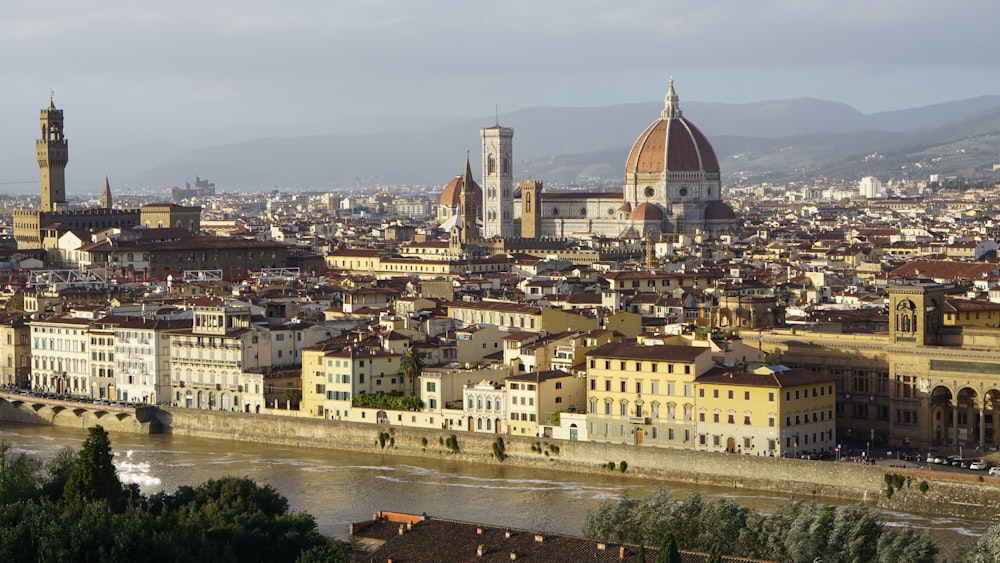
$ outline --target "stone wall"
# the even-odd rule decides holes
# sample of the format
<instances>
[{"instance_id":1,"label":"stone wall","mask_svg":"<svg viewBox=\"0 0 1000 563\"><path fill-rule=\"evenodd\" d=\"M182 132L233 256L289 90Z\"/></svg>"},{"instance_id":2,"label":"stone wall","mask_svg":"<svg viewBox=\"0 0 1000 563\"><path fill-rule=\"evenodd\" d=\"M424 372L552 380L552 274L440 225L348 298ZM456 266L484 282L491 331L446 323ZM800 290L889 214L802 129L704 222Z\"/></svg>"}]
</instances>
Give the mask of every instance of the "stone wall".
<instances>
[{"instance_id":1,"label":"stone wall","mask_svg":"<svg viewBox=\"0 0 1000 563\"><path fill-rule=\"evenodd\" d=\"M991 518L1000 511L1000 480L986 476L980 483L976 474L969 474L966 481L955 481L953 473L942 479L932 471L913 471L843 462L839 463L716 453L593 442L567 441L515 436L503 436L507 465L546 467L556 470L587 472L606 471L608 462L615 462L617 472L622 461L626 462L628 475L668 481L771 491L806 499L836 498L863 502L879 508L956 517ZM165 432L191 436L310 447L391 453L412 456L454 457L459 460L478 463L499 463L491 454L497 435L445 430L431 430L293 417L271 416L164 407L157 414ZM885 472L908 474L911 480L890 497L886 495ZM457 438L458 452L452 452L444 443L452 434ZM928 481L927 492L919 491L920 481Z\"/></svg>"},{"instance_id":2,"label":"stone wall","mask_svg":"<svg viewBox=\"0 0 1000 563\"><path fill-rule=\"evenodd\" d=\"M926 470L909 470L857 464L774 458L605 443L556 440L505 435L506 465L540 467L579 472L605 472L610 461L618 468L624 460L629 475L667 481L771 491L806 499L836 498L863 502L880 508L946 516L990 519L1000 512L1000 479L980 474L942 474ZM466 462L499 463L492 455L496 435L445 430L430 430L275 415L248 414L167 407L149 410L156 418L141 423L136 417L113 413L53 408L47 405L37 409L0 400L0 420L21 423L46 424L84 428L99 424L109 431L141 433L160 431L187 436L310 447L386 453L413 456L449 457ZM910 479L890 497L886 494L885 472L900 474ZM454 434L459 451L455 452L444 444ZM919 490L922 481L928 482L926 493Z\"/></svg>"}]
</instances>

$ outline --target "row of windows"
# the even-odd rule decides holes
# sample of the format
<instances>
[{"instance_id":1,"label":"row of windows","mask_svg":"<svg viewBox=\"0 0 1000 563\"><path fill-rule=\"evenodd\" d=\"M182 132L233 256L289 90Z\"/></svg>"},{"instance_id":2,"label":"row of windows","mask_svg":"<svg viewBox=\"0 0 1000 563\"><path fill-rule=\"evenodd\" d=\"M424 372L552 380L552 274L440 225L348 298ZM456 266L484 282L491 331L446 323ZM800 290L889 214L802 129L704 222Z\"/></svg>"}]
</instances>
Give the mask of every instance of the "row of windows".
<instances>
[{"instance_id":1,"label":"row of windows","mask_svg":"<svg viewBox=\"0 0 1000 563\"><path fill-rule=\"evenodd\" d=\"M753 449L752 437L743 437L742 449L748 451ZM711 435L712 443L713 447L722 447L722 435ZM707 446L709 435L707 434L699 434L698 439L699 445L703 446ZM773 452L776 448L777 442L773 439L767 439L767 450Z\"/></svg>"},{"instance_id":2,"label":"row of windows","mask_svg":"<svg viewBox=\"0 0 1000 563\"><path fill-rule=\"evenodd\" d=\"M793 436L786 437L786 448L806 446L810 444L810 435L807 433L800 436L797 434ZM833 430L824 432L816 433L811 434L813 444L819 443L821 441L833 441ZM803 439L802 443L798 442L799 438Z\"/></svg>"},{"instance_id":3,"label":"row of windows","mask_svg":"<svg viewBox=\"0 0 1000 563\"><path fill-rule=\"evenodd\" d=\"M72 352L86 352L86 343L76 339L68 340L64 339L42 338L34 337L33 349L38 350L52 350Z\"/></svg>"},{"instance_id":4,"label":"row of windows","mask_svg":"<svg viewBox=\"0 0 1000 563\"><path fill-rule=\"evenodd\" d=\"M833 385L831 384L827 386L812 387L811 389L812 397L824 396L828 393L833 396ZM802 393L802 398L809 398L810 389L801 389L803 390L796 389L794 392L794 399L800 399L800 390ZM791 400L791 390L786 390L786 401Z\"/></svg>"},{"instance_id":5,"label":"row of windows","mask_svg":"<svg viewBox=\"0 0 1000 563\"><path fill-rule=\"evenodd\" d=\"M629 366L633 366L636 372L642 372L643 362L638 361L634 362L621 361L617 361L617 370L622 372L627 371ZM654 373L658 372L661 363L666 364L665 373L675 373L675 364L663 362L648 362L649 370ZM691 368L691 364L682 364L676 368L678 373L682 373L689 376L692 373ZM604 369L608 370L612 369L612 360L603 360ZM589 366L592 369L596 369L598 360L594 359L590 359Z\"/></svg>"},{"instance_id":6,"label":"row of windows","mask_svg":"<svg viewBox=\"0 0 1000 563\"><path fill-rule=\"evenodd\" d=\"M522 421L526 421L530 420L532 422L536 422L536 414L532 413L516 413L512 412L510 415L510 419L514 421L520 420Z\"/></svg>"},{"instance_id":7,"label":"row of windows","mask_svg":"<svg viewBox=\"0 0 1000 563\"><path fill-rule=\"evenodd\" d=\"M660 381L651 381L649 387L649 393L653 395L660 395ZM668 381L666 384L666 395L675 395L675 381ZM643 381L634 381L634 389L636 394L641 394L645 391ZM627 380L623 379L619 381L618 389L620 393L628 393ZM683 383L683 396L691 396L691 383ZM604 391L608 392L612 391L612 379L604 379ZM590 391L597 391L597 378L590 379ZM702 397L704 395L702 390Z\"/></svg>"},{"instance_id":8,"label":"row of windows","mask_svg":"<svg viewBox=\"0 0 1000 563\"><path fill-rule=\"evenodd\" d=\"M655 419L661 418L661 405L657 402L651 402L649 406L648 416ZM617 416L630 416L629 402L621 399L618 403ZM672 420L676 418L676 405L668 402L665 406L665 419ZM603 406L603 415L612 415L614 410L613 406L614 402L612 398L605 398ZM645 417L647 412L643 410L645 403L637 400L634 404L634 416L639 417ZM690 422L692 419L693 405L689 404L683 405L684 420ZM590 413L598 413L598 404L599 402L597 398L590 398Z\"/></svg>"},{"instance_id":9,"label":"row of windows","mask_svg":"<svg viewBox=\"0 0 1000 563\"><path fill-rule=\"evenodd\" d=\"M495 401L488 398L485 399L485 410L490 411L495 410L500 413L503 409L503 402L498 397ZM475 400L471 397L467 399L466 405L468 410L483 410L484 401L482 397L477 397ZM531 403L533 406L533 398Z\"/></svg>"},{"instance_id":10,"label":"row of windows","mask_svg":"<svg viewBox=\"0 0 1000 563\"><path fill-rule=\"evenodd\" d=\"M617 435L622 437L631 432L630 425L622 424L617 429ZM607 437L612 435L611 424L606 422L603 426L603 436ZM649 428L650 438L655 439L659 439L659 429L654 426ZM666 439L673 442L676 438L675 429L668 427ZM598 428L596 422L590 422L590 434L596 437ZM691 438L690 429L685 429L683 432L683 441L688 442Z\"/></svg>"},{"instance_id":11,"label":"row of windows","mask_svg":"<svg viewBox=\"0 0 1000 563\"><path fill-rule=\"evenodd\" d=\"M29 335L25 333L21 333L19 340L19 345L27 345L29 342ZM13 345L13 335L8 331L6 341L7 339L7 345Z\"/></svg>"}]
</instances>

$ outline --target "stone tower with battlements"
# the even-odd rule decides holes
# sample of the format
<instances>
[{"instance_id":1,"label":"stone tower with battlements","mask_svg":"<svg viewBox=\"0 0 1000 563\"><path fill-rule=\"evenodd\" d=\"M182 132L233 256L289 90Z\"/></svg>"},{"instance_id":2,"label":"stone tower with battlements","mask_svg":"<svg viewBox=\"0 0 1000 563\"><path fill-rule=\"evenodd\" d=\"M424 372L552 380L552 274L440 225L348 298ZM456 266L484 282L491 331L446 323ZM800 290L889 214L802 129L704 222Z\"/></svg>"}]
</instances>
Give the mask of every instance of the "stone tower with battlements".
<instances>
[{"instance_id":1,"label":"stone tower with battlements","mask_svg":"<svg viewBox=\"0 0 1000 563\"><path fill-rule=\"evenodd\" d=\"M63 111L54 107L54 102L51 97L49 107L40 111L41 136L36 142L36 156L40 171L41 195L41 212L57 211L66 207L65 169L68 162L68 143L64 135L63 120Z\"/></svg>"}]
</instances>

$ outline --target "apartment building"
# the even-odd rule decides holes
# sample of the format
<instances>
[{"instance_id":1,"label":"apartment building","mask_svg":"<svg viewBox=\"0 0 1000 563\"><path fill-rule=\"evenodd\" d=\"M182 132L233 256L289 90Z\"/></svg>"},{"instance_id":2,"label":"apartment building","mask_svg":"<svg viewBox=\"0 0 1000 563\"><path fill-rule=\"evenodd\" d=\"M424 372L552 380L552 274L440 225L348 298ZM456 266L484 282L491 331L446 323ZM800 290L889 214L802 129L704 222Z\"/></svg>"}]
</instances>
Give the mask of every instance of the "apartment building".
<instances>
[{"instance_id":1,"label":"apartment building","mask_svg":"<svg viewBox=\"0 0 1000 563\"><path fill-rule=\"evenodd\" d=\"M547 370L515 375L505 378L508 416L507 425L507 433L516 435L539 436L539 425L550 423L553 415L564 410L574 412L583 409L587 396L585 379L557 370Z\"/></svg>"},{"instance_id":2,"label":"apartment building","mask_svg":"<svg viewBox=\"0 0 1000 563\"><path fill-rule=\"evenodd\" d=\"M0 316L0 385L5 386L27 387L30 375L31 365L31 330L25 315L15 313Z\"/></svg>"},{"instance_id":3,"label":"apartment building","mask_svg":"<svg viewBox=\"0 0 1000 563\"><path fill-rule=\"evenodd\" d=\"M630 343L611 342L587 352L587 381L588 432L591 440L596 441L690 448L694 447L696 400L694 390L696 377L709 371L713 366L711 351L707 348L673 345L645 345Z\"/></svg>"},{"instance_id":4,"label":"apartment building","mask_svg":"<svg viewBox=\"0 0 1000 563\"><path fill-rule=\"evenodd\" d=\"M759 367L752 371L716 368L696 379L697 435L696 450L772 456L797 456L806 452L832 452L836 446L836 378L803 369L794 369L779 365Z\"/></svg>"},{"instance_id":5,"label":"apartment building","mask_svg":"<svg viewBox=\"0 0 1000 563\"><path fill-rule=\"evenodd\" d=\"M137 317L122 318L113 328L114 378L115 393L113 398L117 400L153 404L171 401L171 371L170 336L173 331L191 330L191 320L162 320Z\"/></svg>"},{"instance_id":6,"label":"apartment building","mask_svg":"<svg viewBox=\"0 0 1000 563\"><path fill-rule=\"evenodd\" d=\"M261 406L256 398L252 403L246 399L252 385L260 385L243 381L245 372L253 373L252 379L258 379L261 372L271 369L270 333L267 329L250 323L250 309L245 306L228 303L220 299L200 298L192 302L193 322L191 328L169 333L170 351L172 402L177 406L203 409L257 411Z\"/></svg>"},{"instance_id":7,"label":"apartment building","mask_svg":"<svg viewBox=\"0 0 1000 563\"><path fill-rule=\"evenodd\" d=\"M29 380L31 389L38 392L64 393L94 398L99 396L96 386L92 387L90 368L89 319L77 317L71 314L31 321L31 354L32 372Z\"/></svg>"}]
</instances>

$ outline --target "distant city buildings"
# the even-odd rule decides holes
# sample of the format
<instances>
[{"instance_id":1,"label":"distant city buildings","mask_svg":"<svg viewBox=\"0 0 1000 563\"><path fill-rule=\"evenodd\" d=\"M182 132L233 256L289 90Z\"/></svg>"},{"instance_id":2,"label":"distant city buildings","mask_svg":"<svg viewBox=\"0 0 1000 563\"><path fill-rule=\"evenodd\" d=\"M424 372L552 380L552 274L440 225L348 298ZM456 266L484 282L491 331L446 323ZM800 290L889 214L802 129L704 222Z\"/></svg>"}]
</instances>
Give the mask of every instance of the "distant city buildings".
<instances>
[{"instance_id":1,"label":"distant city buildings","mask_svg":"<svg viewBox=\"0 0 1000 563\"><path fill-rule=\"evenodd\" d=\"M437 187L389 186L308 192L229 193L199 177L163 202L154 194L114 193L107 178L95 207L66 200L63 173L69 157L62 112L51 105L41 113L39 206L27 198L0 201L7 234L0 256L0 298L8 312L0 321L0 384L87 400L147 404L374 424L762 455L827 455L845 443L922 448L945 444L987 448L1000 441L1000 264L997 253L1000 188L853 178L774 185L722 185L722 168L707 138L682 115L671 83L661 114L637 135L619 191L573 191L516 176L513 131L498 124L480 130L482 167L467 160L459 175Z\"/></svg>"}]
</instances>

